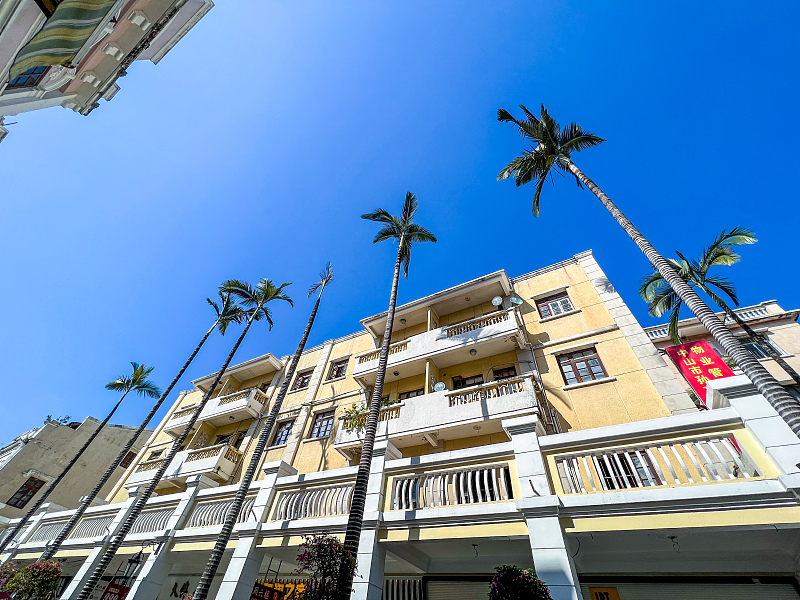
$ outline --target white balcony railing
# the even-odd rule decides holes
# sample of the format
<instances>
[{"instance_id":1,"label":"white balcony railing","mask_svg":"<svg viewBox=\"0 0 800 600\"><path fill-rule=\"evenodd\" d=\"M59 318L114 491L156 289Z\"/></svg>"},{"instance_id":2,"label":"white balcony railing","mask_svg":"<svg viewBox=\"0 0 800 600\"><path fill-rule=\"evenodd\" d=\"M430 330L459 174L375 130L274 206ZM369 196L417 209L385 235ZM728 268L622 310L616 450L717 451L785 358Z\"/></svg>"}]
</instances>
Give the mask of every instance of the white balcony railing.
<instances>
[{"instance_id":1,"label":"white balcony railing","mask_svg":"<svg viewBox=\"0 0 800 600\"><path fill-rule=\"evenodd\" d=\"M391 508L395 510L411 510L479 503L513 500L513 491L508 464L492 465L449 470L394 478L392 485Z\"/></svg>"},{"instance_id":2,"label":"white balcony railing","mask_svg":"<svg viewBox=\"0 0 800 600\"><path fill-rule=\"evenodd\" d=\"M162 479L169 480L183 479L191 475L206 474L214 479L221 480L227 479L233 472L242 456L241 452L228 444L220 444L214 446L179 452L167 468ZM165 462L166 458L157 458L157 459L141 462L125 483L126 486L137 485L151 480L155 473Z\"/></svg>"},{"instance_id":3,"label":"white balcony railing","mask_svg":"<svg viewBox=\"0 0 800 600\"><path fill-rule=\"evenodd\" d=\"M760 476L758 469L740 448L732 434L699 437L675 442L637 444L626 447L592 452L576 453L554 459L558 475L565 494L577 494L651 487L658 487L754 478Z\"/></svg>"},{"instance_id":4,"label":"white balcony railing","mask_svg":"<svg viewBox=\"0 0 800 600\"><path fill-rule=\"evenodd\" d=\"M483 384L476 386L453 391L445 393L449 399L449 406L452 407L504 396L520 393L526 391L524 377L519 376L517 377L504 379ZM532 388L532 381L529 386Z\"/></svg>"},{"instance_id":5,"label":"white balcony railing","mask_svg":"<svg viewBox=\"0 0 800 600\"><path fill-rule=\"evenodd\" d=\"M388 365L390 366L422 359L429 356L461 350L466 346L488 342L494 342L493 353L499 353L524 344L523 325L517 308L506 309L462 322L425 332L390 345ZM381 349L374 349L356 356L353 375L357 377L376 370Z\"/></svg>"},{"instance_id":6,"label":"white balcony railing","mask_svg":"<svg viewBox=\"0 0 800 600\"><path fill-rule=\"evenodd\" d=\"M315 487L299 490L288 490L281 493L276 502L272 520L279 521L338 516L349 514L353 488L353 483L323 487Z\"/></svg>"},{"instance_id":7,"label":"white balcony railing","mask_svg":"<svg viewBox=\"0 0 800 600\"><path fill-rule=\"evenodd\" d=\"M267 396L258 388L250 388L210 399L199 416L200 421L208 422L217 426L229 422L231 417L236 421L257 417L267 402ZM183 429L197 409L197 405L192 405L175 411L163 430L174 435Z\"/></svg>"}]
</instances>

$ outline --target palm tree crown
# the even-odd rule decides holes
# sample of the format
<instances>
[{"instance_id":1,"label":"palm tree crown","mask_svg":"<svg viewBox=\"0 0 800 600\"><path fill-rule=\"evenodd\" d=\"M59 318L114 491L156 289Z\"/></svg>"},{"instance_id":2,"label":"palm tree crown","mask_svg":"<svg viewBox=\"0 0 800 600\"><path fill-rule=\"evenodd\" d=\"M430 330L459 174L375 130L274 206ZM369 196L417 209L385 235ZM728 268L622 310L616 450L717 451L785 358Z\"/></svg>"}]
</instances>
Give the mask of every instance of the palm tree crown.
<instances>
[{"instance_id":1,"label":"palm tree crown","mask_svg":"<svg viewBox=\"0 0 800 600\"><path fill-rule=\"evenodd\" d=\"M317 290L323 290L332 280L334 276L332 265L329 261L319 275L319 280L309 288L308 295L307 297L311 297Z\"/></svg>"},{"instance_id":2,"label":"palm tree crown","mask_svg":"<svg viewBox=\"0 0 800 600\"><path fill-rule=\"evenodd\" d=\"M133 369L132 376L124 375L106 385L105 388L109 390L121 392L125 394L132 392L142 396L146 396L152 398L158 398L161 393L159 387L147 379L147 378L154 368L139 364L135 362L131 362Z\"/></svg>"},{"instance_id":3,"label":"palm tree crown","mask_svg":"<svg viewBox=\"0 0 800 600\"><path fill-rule=\"evenodd\" d=\"M361 215L361 218L386 224L375 236L373 243L377 243L389 239L398 239L400 246L398 250L405 277L408 278L408 270L410 261L412 244L416 242L437 242L437 239L431 231L415 223L414 219L418 208L418 201L416 195L408 191L406 195L402 213L399 217L391 215L384 209L377 209L373 212Z\"/></svg>"},{"instance_id":4,"label":"palm tree crown","mask_svg":"<svg viewBox=\"0 0 800 600\"><path fill-rule=\"evenodd\" d=\"M532 210L535 217L539 217L539 200L541 191L545 182L552 179L552 167L569 174L570 153L597 146L606 140L586 131L574 122L562 128L550 115L542 104L540 118L533 115L524 105L519 105L528 119L518 121L506 109L498 109L498 121L514 123L523 137L532 143L531 147L509 163L497 177L498 181L514 176L518 187L526 184L535 179L536 183ZM576 177L577 186L582 187L581 181Z\"/></svg>"},{"instance_id":5,"label":"palm tree crown","mask_svg":"<svg viewBox=\"0 0 800 600\"><path fill-rule=\"evenodd\" d=\"M680 259L668 259L677 273L689 286L701 289L720 307L727 308L726 303L712 287L727 295L735 305L739 305L737 292L732 282L726 278L710 275L709 270L715 266L729 266L740 262L741 258L732 247L756 243L757 239L753 232L743 227L735 227L729 231L723 230L710 246L704 249L699 260L687 260L681 252L676 252ZM667 283L657 270L641 281L639 295L648 305L648 313L658 318L671 311L668 330L671 340L676 344L681 343L678 327L679 315L683 302L674 290Z\"/></svg>"},{"instance_id":6,"label":"palm tree crown","mask_svg":"<svg viewBox=\"0 0 800 600\"><path fill-rule=\"evenodd\" d=\"M267 304L274 300L285 300L293 307L293 302L289 296L284 293L283 289L292 283L285 283L277 286L269 279L263 277L255 287L242 280L226 280L219 289L225 294L233 294L238 297L243 305L250 308L243 310L243 314L256 321L266 317L270 330L273 326L272 314Z\"/></svg>"},{"instance_id":7,"label":"palm tree crown","mask_svg":"<svg viewBox=\"0 0 800 600\"><path fill-rule=\"evenodd\" d=\"M206 299L216 312L217 319L215 324L221 335L224 335L228 326L232 323L241 324L247 317L246 311L237 304L231 292L224 293L221 291L217 291L220 298L220 303L213 301L209 298Z\"/></svg>"}]
</instances>

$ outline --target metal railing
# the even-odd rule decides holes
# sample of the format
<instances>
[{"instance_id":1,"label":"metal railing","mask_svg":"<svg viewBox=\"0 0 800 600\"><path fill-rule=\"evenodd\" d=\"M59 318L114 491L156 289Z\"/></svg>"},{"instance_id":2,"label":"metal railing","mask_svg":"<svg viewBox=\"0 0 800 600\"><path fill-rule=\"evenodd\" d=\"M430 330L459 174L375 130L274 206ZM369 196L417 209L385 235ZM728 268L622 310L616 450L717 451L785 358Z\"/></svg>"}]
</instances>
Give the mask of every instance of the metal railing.
<instances>
[{"instance_id":1,"label":"metal railing","mask_svg":"<svg viewBox=\"0 0 800 600\"><path fill-rule=\"evenodd\" d=\"M360 355L356 357L358 364L362 364L379 358L380 354L380 348ZM391 355L406 350L408 345L408 340L404 340L402 341L396 342L390 345L389 350L389 355Z\"/></svg>"},{"instance_id":2,"label":"metal railing","mask_svg":"<svg viewBox=\"0 0 800 600\"><path fill-rule=\"evenodd\" d=\"M470 468L454 469L394 478L392 485L391 510L412 510L448 506L503 501L513 499L513 491L508 464L504 463Z\"/></svg>"},{"instance_id":3,"label":"metal railing","mask_svg":"<svg viewBox=\"0 0 800 600\"><path fill-rule=\"evenodd\" d=\"M452 325L446 326L442 328L445 332L448 338L457 335L470 332L487 326L501 323L508 320L510 311L515 309L495 312L465 321Z\"/></svg>"},{"instance_id":4,"label":"metal railing","mask_svg":"<svg viewBox=\"0 0 800 600\"><path fill-rule=\"evenodd\" d=\"M80 520L77 525L69 535L67 539L78 539L102 537L109 532L109 527L115 518L116 513L101 516L85 517Z\"/></svg>"},{"instance_id":5,"label":"metal railing","mask_svg":"<svg viewBox=\"0 0 800 600\"><path fill-rule=\"evenodd\" d=\"M592 452L575 453L555 458L557 474L565 494L581 494L608 491L754 478L760 476L758 469L740 448L732 434L728 434L678 441L658 442Z\"/></svg>"},{"instance_id":6,"label":"metal railing","mask_svg":"<svg viewBox=\"0 0 800 600\"><path fill-rule=\"evenodd\" d=\"M29 538L26 543L45 542L51 541L60 533L67 521L68 520L62 520L55 522L47 522L41 523Z\"/></svg>"},{"instance_id":7,"label":"metal railing","mask_svg":"<svg viewBox=\"0 0 800 600\"><path fill-rule=\"evenodd\" d=\"M280 494L276 502L272 520L276 521L337 516L349 514L353 488L353 483L334 486L285 491Z\"/></svg>"},{"instance_id":8,"label":"metal railing","mask_svg":"<svg viewBox=\"0 0 800 600\"><path fill-rule=\"evenodd\" d=\"M525 376L518 376L512 378L504 379L490 382L476 386L459 390L455 390L446 394L449 398L449 406L451 407L503 396L522 392L526 390Z\"/></svg>"},{"instance_id":9,"label":"metal railing","mask_svg":"<svg viewBox=\"0 0 800 600\"><path fill-rule=\"evenodd\" d=\"M171 505L167 507L143 510L134 522L130 532L131 535L135 534L148 533L164 530L169 519L175 511L177 505Z\"/></svg>"}]
</instances>

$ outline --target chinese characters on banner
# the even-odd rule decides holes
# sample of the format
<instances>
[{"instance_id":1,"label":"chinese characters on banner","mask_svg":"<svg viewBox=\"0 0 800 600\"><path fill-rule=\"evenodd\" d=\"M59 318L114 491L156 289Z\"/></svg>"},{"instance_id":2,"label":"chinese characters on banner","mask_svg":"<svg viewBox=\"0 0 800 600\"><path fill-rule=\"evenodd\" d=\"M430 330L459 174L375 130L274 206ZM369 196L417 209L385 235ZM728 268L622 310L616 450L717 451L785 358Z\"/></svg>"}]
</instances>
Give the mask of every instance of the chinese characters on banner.
<instances>
[{"instance_id":1,"label":"chinese characters on banner","mask_svg":"<svg viewBox=\"0 0 800 600\"><path fill-rule=\"evenodd\" d=\"M101 600L124 600L130 588L122 585L113 583L109 583L104 592L102 596Z\"/></svg>"},{"instance_id":2,"label":"chinese characters on banner","mask_svg":"<svg viewBox=\"0 0 800 600\"><path fill-rule=\"evenodd\" d=\"M255 582L253 590L251 593L251 600L292 600L305 591L306 585L304 581L300 580L292 580L264 581L260 580Z\"/></svg>"},{"instance_id":3,"label":"chinese characters on banner","mask_svg":"<svg viewBox=\"0 0 800 600\"><path fill-rule=\"evenodd\" d=\"M708 381L721 378L733 376L733 372L717 353L709 345L704 339L700 341L667 347L665 350L702 401L706 403L706 389Z\"/></svg>"}]
</instances>

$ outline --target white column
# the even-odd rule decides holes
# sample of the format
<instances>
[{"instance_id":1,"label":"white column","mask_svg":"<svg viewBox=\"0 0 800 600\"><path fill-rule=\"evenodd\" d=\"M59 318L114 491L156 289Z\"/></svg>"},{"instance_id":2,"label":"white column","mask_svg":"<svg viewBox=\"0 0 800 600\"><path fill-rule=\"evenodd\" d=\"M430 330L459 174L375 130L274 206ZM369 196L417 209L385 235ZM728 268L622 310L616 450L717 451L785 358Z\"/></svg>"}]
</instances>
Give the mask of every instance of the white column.
<instances>
[{"instance_id":1,"label":"white column","mask_svg":"<svg viewBox=\"0 0 800 600\"><path fill-rule=\"evenodd\" d=\"M527 415L502 421L502 426L512 440L522 496L516 499L516 505L526 519L535 570L538 577L546 583L554 600L583 600L574 564L566 545L558 516L560 501L551 491L541 451L539 446L537 433L543 433L542 426L536 415Z\"/></svg>"},{"instance_id":2,"label":"white column","mask_svg":"<svg viewBox=\"0 0 800 600\"><path fill-rule=\"evenodd\" d=\"M260 482L262 486L259 490L252 510L256 519L236 526L238 540L231 559L224 574L222 583L214 600L247 600L251 593L267 549L258 547L258 533L260 524L268 519L270 509L274 503L276 478L298 474L294 468L282 461L265 463L262 468L266 477Z\"/></svg>"},{"instance_id":3,"label":"white column","mask_svg":"<svg viewBox=\"0 0 800 600\"><path fill-rule=\"evenodd\" d=\"M368 484L362 528L357 556L358 564L357 572L354 579L352 600L381 600L383 591L385 560L385 547L378 542L378 531L384 505L384 473L386 460L401 459L402 455L389 441L383 440L375 443Z\"/></svg>"},{"instance_id":4,"label":"white column","mask_svg":"<svg viewBox=\"0 0 800 600\"><path fill-rule=\"evenodd\" d=\"M138 574L125 600L150 600L157 597L173 565L172 554L168 549L172 543L175 531L181 528L189 517L195 505L197 495L201 490L218 486L218 483L203 475L197 475L187 478L187 490L180 495L180 500L173 513L166 522L164 533L156 538L157 546L150 554Z\"/></svg>"}]
</instances>

